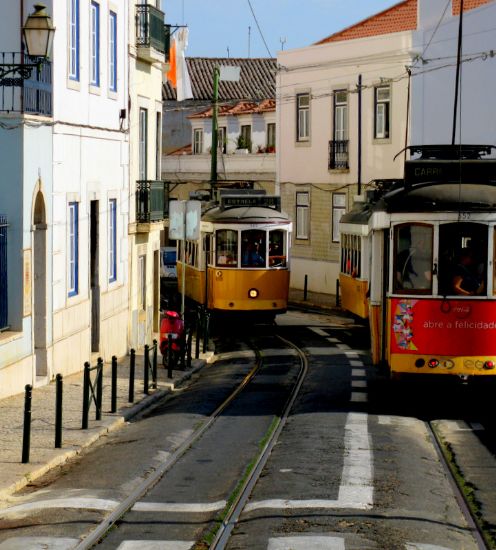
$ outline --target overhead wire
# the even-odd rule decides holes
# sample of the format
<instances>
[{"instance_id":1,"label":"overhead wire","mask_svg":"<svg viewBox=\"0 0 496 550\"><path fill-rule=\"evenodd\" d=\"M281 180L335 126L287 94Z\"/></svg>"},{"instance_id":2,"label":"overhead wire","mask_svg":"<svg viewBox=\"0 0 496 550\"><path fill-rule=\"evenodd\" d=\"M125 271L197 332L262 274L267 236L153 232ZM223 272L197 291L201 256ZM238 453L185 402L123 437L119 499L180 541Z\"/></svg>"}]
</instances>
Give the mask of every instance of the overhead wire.
<instances>
[{"instance_id":1,"label":"overhead wire","mask_svg":"<svg viewBox=\"0 0 496 550\"><path fill-rule=\"evenodd\" d=\"M268 46L260 26L257 18L250 0L247 0L249 6L256 24L263 42L268 53L271 58L273 57Z\"/></svg>"}]
</instances>

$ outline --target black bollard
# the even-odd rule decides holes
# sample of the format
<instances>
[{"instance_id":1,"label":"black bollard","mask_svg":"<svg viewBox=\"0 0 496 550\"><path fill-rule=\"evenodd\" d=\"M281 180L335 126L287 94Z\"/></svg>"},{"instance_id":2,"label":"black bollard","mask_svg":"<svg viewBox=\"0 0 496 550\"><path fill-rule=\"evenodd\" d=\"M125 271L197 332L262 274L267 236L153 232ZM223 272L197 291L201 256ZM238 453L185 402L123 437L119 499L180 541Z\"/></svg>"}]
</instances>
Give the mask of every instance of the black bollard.
<instances>
[{"instance_id":1,"label":"black bollard","mask_svg":"<svg viewBox=\"0 0 496 550\"><path fill-rule=\"evenodd\" d=\"M84 365L83 391L83 399L82 422L82 429L88 429L89 404L89 393L90 371L90 366L89 362L85 362Z\"/></svg>"},{"instance_id":2,"label":"black bollard","mask_svg":"<svg viewBox=\"0 0 496 550\"><path fill-rule=\"evenodd\" d=\"M205 318L204 325L203 347L203 353L206 353L208 348L209 332L210 316L210 312L206 311L204 317Z\"/></svg>"},{"instance_id":3,"label":"black bollard","mask_svg":"<svg viewBox=\"0 0 496 550\"><path fill-rule=\"evenodd\" d=\"M307 297L308 281L308 275L305 275L304 278L304 293L303 300L306 301L307 301Z\"/></svg>"},{"instance_id":4,"label":"black bollard","mask_svg":"<svg viewBox=\"0 0 496 550\"><path fill-rule=\"evenodd\" d=\"M336 281L336 307L339 307L340 305L340 282L338 278Z\"/></svg>"},{"instance_id":5,"label":"black bollard","mask_svg":"<svg viewBox=\"0 0 496 550\"><path fill-rule=\"evenodd\" d=\"M28 383L25 387L24 416L23 433L22 458L22 464L29 463L30 451L31 420L32 391L32 386Z\"/></svg>"},{"instance_id":6,"label":"black bollard","mask_svg":"<svg viewBox=\"0 0 496 550\"><path fill-rule=\"evenodd\" d=\"M173 360L172 339L172 334L168 333L168 339L167 360L167 364L168 378L171 379L173 378L172 370L173 364L172 366Z\"/></svg>"},{"instance_id":7,"label":"black bollard","mask_svg":"<svg viewBox=\"0 0 496 550\"><path fill-rule=\"evenodd\" d=\"M100 356L97 361L97 384L96 407L96 411L95 418L97 421L101 420L102 412L103 383L103 360Z\"/></svg>"},{"instance_id":8,"label":"black bollard","mask_svg":"<svg viewBox=\"0 0 496 550\"><path fill-rule=\"evenodd\" d=\"M117 411L117 357L112 355L111 386L111 412L114 413Z\"/></svg>"},{"instance_id":9,"label":"black bollard","mask_svg":"<svg viewBox=\"0 0 496 550\"><path fill-rule=\"evenodd\" d=\"M56 395L55 418L55 448L62 448L62 423L63 401L63 379L62 374L58 373L56 376Z\"/></svg>"},{"instance_id":10,"label":"black bollard","mask_svg":"<svg viewBox=\"0 0 496 550\"><path fill-rule=\"evenodd\" d=\"M144 369L143 373L144 387L144 392L147 396L149 393L149 346L147 343L144 347L144 361L143 365Z\"/></svg>"},{"instance_id":11,"label":"black bollard","mask_svg":"<svg viewBox=\"0 0 496 550\"><path fill-rule=\"evenodd\" d=\"M135 350L131 348L130 353L130 366L129 379L129 383L128 402L131 403L134 401L134 391L135 369Z\"/></svg>"},{"instance_id":12,"label":"black bollard","mask_svg":"<svg viewBox=\"0 0 496 550\"><path fill-rule=\"evenodd\" d=\"M155 390L157 387L157 373L158 351L158 343L156 339L154 339L153 342L153 349L152 370L152 374L153 386L152 386Z\"/></svg>"},{"instance_id":13,"label":"black bollard","mask_svg":"<svg viewBox=\"0 0 496 550\"><path fill-rule=\"evenodd\" d=\"M188 331L187 340L187 369L191 368L192 356L192 330L191 327Z\"/></svg>"},{"instance_id":14,"label":"black bollard","mask_svg":"<svg viewBox=\"0 0 496 550\"><path fill-rule=\"evenodd\" d=\"M201 318L200 309L197 310L196 320L195 335L196 333L195 348L195 358L198 359L200 354L200 344Z\"/></svg>"}]
</instances>

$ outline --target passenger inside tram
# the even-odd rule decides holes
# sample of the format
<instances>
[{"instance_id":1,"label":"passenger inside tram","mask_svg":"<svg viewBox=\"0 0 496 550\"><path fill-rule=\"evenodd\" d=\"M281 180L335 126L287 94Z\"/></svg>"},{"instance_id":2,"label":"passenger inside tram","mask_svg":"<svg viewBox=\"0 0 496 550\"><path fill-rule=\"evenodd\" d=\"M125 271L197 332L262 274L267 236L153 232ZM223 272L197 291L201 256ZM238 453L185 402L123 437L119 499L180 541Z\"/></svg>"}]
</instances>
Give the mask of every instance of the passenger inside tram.
<instances>
[{"instance_id":1,"label":"passenger inside tram","mask_svg":"<svg viewBox=\"0 0 496 550\"><path fill-rule=\"evenodd\" d=\"M470 248L464 248L461 253L458 262L455 267L452 283L454 293L460 295L478 295L483 294L485 289L484 278L481 265L477 263L474 253Z\"/></svg>"},{"instance_id":2,"label":"passenger inside tram","mask_svg":"<svg viewBox=\"0 0 496 550\"><path fill-rule=\"evenodd\" d=\"M432 286L432 227L419 224L410 224L397 227L395 231L396 253L396 273L395 290L401 292L410 290L424 292L428 292Z\"/></svg>"},{"instance_id":3,"label":"passenger inside tram","mask_svg":"<svg viewBox=\"0 0 496 550\"><path fill-rule=\"evenodd\" d=\"M265 265L265 255L264 251L265 237L265 233L258 231L249 230L243 232L243 235L241 247L241 263L242 267L260 267Z\"/></svg>"}]
</instances>

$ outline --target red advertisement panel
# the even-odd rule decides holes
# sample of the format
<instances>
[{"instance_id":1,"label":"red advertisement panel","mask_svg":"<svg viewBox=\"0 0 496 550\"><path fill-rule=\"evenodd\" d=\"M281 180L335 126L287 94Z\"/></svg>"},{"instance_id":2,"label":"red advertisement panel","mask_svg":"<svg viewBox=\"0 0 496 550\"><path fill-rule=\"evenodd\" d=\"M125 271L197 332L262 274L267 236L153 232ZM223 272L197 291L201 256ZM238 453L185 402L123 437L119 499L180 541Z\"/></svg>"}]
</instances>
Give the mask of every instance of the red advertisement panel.
<instances>
[{"instance_id":1,"label":"red advertisement panel","mask_svg":"<svg viewBox=\"0 0 496 550\"><path fill-rule=\"evenodd\" d=\"M392 353L409 353L421 355L461 355L465 356L496 355L496 301L483 301L420 299L401 299L395 298L390 300L390 308L391 330L390 337Z\"/></svg>"}]
</instances>

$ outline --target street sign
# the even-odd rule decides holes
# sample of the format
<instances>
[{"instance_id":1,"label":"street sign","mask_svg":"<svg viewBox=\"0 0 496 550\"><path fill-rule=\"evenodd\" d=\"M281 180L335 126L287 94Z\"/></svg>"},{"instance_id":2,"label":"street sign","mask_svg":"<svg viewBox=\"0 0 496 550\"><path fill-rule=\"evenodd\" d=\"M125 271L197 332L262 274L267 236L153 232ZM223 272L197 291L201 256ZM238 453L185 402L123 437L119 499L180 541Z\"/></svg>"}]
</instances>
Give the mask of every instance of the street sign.
<instances>
[{"instance_id":1,"label":"street sign","mask_svg":"<svg viewBox=\"0 0 496 550\"><path fill-rule=\"evenodd\" d=\"M196 200L188 200L186 203L186 219L185 236L186 240L199 240L200 236L201 207L201 202Z\"/></svg>"},{"instance_id":2,"label":"street sign","mask_svg":"<svg viewBox=\"0 0 496 550\"><path fill-rule=\"evenodd\" d=\"M184 240L185 236L185 223L186 201L173 200L169 202L169 238L177 240Z\"/></svg>"}]
</instances>

